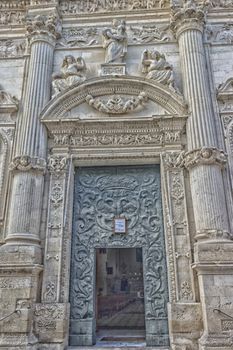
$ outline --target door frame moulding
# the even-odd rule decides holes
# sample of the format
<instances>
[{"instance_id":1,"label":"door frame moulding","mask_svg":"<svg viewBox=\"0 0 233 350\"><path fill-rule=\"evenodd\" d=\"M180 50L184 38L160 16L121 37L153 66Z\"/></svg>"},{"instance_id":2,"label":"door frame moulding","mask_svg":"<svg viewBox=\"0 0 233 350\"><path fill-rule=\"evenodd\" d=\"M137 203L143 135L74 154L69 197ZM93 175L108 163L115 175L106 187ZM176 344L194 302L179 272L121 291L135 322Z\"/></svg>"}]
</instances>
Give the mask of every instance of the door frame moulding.
<instances>
[{"instance_id":1,"label":"door frame moulding","mask_svg":"<svg viewBox=\"0 0 233 350\"><path fill-rule=\"evenodd\" d=\"M170 320L177 320L174 324L169 322L171 344L179 344L180 339L196 342L201 331L201 311L200 304L196 302L194 279L191 267L192 260L188 214L186 199L185 170L178 160L183 149L183 137L187 116L187 110L182 98L164 86L138 77L125 77L123 78L96 78L70 90L52 100L41 114L41 120L48 130L49 136L49 146L48 167L50 180L49 186L47 227L46 231L44 267L41 304L36 304L37 309L46 311L35 314L35 330L42 344L51 343L61 344L61 349L68 343L69 323L69 286L70 270L74 180L74 168L82 166L160 164L161 168L161 183L168 278L169 302L168 312ZM113 93L117 85L121 94L137 96L142 91L149 91L148 98L153 95L153 101L169 111L166 115L141 117L136 120L128 115L106 117L93 120L80 120L78 116L69 120L67 113L72 109L79 105L83 94L91 93L94 97ZM180 335L180 328L176 326L180 322L179 315L181 308L183 315L182 322L189 323L189 327ZM49 329L44 326L48 322L53 322L55 328ZM190 330L194 327L196 331L191 334ZM180 245L181 240L185 243Z\"/></svg>"}]
</instances>

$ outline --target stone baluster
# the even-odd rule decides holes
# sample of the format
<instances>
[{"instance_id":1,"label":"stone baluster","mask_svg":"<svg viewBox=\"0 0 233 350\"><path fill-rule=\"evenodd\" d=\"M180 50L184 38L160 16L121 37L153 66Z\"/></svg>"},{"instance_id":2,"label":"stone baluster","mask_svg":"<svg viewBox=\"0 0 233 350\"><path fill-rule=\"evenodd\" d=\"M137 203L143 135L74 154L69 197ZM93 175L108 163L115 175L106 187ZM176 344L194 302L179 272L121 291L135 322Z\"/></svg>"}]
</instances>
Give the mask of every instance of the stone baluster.
<instances>
[{"instance_id":1,"label":"stone baluster","mask_svg":"<svg viewBox=\"0 0 233 350\"><path fill-rule=\"evenodd\" d=\"M223 333L224 329L222 319L224 314L231 314L228 306L233 304L233 277L233 266L231 257L233 250L233 245L229 239L229 223L223 179L223 169L227 159L224 152L218 149L217 133L214 115L214 110L211 97L205 52L203 42L203 34L205 15L202 9L196 7L194 1L188 1L183 7L175 10L172 15L171 25L178 40L180 53L184 94L190 109L190 116L187 123L187 129L188 151L185 157L185 165L189 172L197 243L195 244L194 265L198 274L204 331L202 336L199 340L199 350L221 349L231 349L232 343L229 334ZM218 315L214 314L218 309Z\"/></svg>"},{"instance_id":2,"label":"stone baluster","mask_svg":"<svg viewBox=\"0 0 233 350\"><path fill-rule=\"evenodd\" d=\"M19 122L16 139L15 156L11 165L11 170L13 170L13 176L11 198L9 212L8 233L6 237L6 245L29 245L32 253L32 262L40 262L39 233L41 216L40 215L42 204L44 173L46 165L46 132L44 127L40 122L39 117L40 113L50 98L50 84L53 61L53 55L57 34L57 17L51 15L29 16L27 22L27 32L31 53L28 68L24 97L22 103L22 112L19 118Z\"/></svg>"}]
</instances>

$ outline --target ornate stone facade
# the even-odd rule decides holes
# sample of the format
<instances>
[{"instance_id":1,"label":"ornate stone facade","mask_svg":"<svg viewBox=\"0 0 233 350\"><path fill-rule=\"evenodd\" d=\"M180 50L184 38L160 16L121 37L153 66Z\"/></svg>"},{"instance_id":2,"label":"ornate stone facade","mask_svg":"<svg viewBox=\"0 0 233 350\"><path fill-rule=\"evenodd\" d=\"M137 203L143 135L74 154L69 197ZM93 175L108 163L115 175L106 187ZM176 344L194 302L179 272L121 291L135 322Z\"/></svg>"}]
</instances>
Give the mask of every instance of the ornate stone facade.
<instances>
[{"instance_id":1,"label":"ornate stone facade","mask_svg":"<svg viewBox=\"0 0 233 350\"><path fill-rule=\"evenodd\" d=\"M65 350L69 345L90 346L95 343L95 252L97 248L143 248L146 341L149 346L165 346L172 350L231 350L233 346L232 332L233 308L233 199L232 194L233 172L233 77L232 60L233 25L229 19L233 16L233 1L125 0L2 0L0 4L0 267L0 349ZM126 236L113 234L111 224L116 215L124 216L129 227Z\"/></svg>"}]
</instances>

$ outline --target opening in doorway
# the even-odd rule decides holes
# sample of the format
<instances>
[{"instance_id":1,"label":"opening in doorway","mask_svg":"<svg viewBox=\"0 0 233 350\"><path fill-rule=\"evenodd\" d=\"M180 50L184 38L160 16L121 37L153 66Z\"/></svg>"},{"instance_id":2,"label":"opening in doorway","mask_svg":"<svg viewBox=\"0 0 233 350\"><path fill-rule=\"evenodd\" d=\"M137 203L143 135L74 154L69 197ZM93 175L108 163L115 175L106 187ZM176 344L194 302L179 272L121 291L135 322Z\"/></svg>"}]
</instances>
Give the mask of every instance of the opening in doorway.
<instances>
[{"instance_id":1,"label":"opening in doorway","mask_svg":"<svg viewBox=\"0 0 233 350\"><path fill-rule=\"evenodd\" d=\"M123 342L128 343L141 342L145 342L145 321L144 298L143 268L142 255L142 248L98 248L96 254L96 283L97 301L96 305L97 331L97 340L105 342Z\"/></svg>"}]
</instances>

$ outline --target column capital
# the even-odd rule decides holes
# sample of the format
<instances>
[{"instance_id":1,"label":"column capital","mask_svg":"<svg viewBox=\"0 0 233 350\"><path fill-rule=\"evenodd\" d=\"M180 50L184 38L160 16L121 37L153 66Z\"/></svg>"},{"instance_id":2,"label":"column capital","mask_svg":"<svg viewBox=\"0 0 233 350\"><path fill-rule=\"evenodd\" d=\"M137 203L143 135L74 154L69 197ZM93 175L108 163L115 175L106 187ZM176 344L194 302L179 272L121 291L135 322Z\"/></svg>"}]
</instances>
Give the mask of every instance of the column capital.
<instances>
[{"instance_id":1,"label":"column capital","mask_svg":"<svg viewBox=\"0 0 233 350\"><path fill-rule=\"evenodd\" d=\"M185 31L190 30L197 30L203 33L204 26L205 20L205 13L201 7L196 6L194 0L189 0L182 6L184 7L175 7L172 12L170 22L170 26L172 30L177 38Z\"/></svg>"},{"instance_id":2,"label":"column capital","mask_svg":"<svg viewBox=\"0 0 233 350\"><path fill-rule=\"evenodd\" d=\"M34 42L43 41L50 43L51 45L55 45L56 39L60 38L61 28L61 24L60 20L56 14L49 14L37 15L29 14L26 19L26 30L27 34L26 34L29 41L29 43L31 46Z\"/></svg>"},{"instance_id":3,"label":"column capital","mask_svg":"<svg viewBox=\"0 0 233 350\"><path fill-rule=\"evenodd\" d=\"M186 153L185 158L185 167L189 169L196 166L201 165L217 165L224 169L227 159L226 155L223 151L213 147L201 147L203 148L193 150L189 152Z\"/></svg>"}]
</instances>

